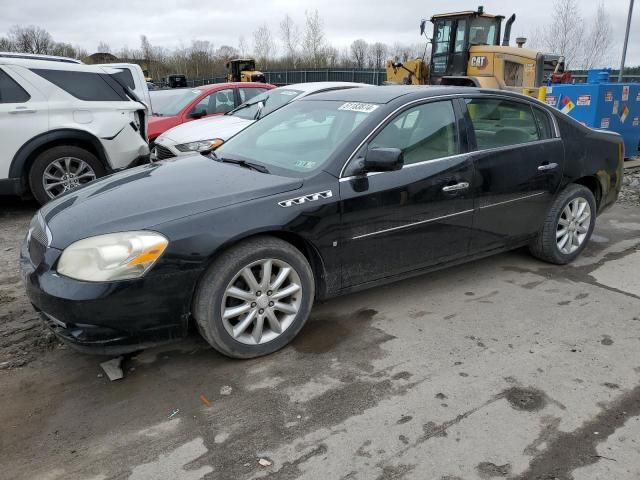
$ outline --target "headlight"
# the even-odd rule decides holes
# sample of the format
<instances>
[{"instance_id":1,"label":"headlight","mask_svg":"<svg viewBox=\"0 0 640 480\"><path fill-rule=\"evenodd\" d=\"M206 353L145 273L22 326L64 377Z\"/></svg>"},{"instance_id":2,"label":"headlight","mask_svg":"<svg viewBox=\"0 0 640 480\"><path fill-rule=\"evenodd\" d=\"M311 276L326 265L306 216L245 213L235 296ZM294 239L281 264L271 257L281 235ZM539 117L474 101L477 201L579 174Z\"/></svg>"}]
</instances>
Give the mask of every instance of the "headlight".
<instances>
[{"instance_id":1,"label":"headlight","mask_svg":"<svg viewBox=\"0 0 640 480\"><path fill-rule=\"evenodd\" d=\"M134 231L109 234L91 237L75 242L64 250L58 263L57 271L62 275L79 280L96 282L120 280L138 278L144 275L160 257L168 245L168 240L161 234L148 231Z\"/></svg>"},{"instance_id":2,"label":"headlight","mask_svg":"<svg viewBox=\"0 0 640 480\"><path fill-rule=\"evenodd\" d=\"M223 143L223 140L216 138L217 139L204 140L182 144L179 144L175 146L179 151L184 152L197 152L211 149L216 148Z\"/></svg>"}]
</instances>

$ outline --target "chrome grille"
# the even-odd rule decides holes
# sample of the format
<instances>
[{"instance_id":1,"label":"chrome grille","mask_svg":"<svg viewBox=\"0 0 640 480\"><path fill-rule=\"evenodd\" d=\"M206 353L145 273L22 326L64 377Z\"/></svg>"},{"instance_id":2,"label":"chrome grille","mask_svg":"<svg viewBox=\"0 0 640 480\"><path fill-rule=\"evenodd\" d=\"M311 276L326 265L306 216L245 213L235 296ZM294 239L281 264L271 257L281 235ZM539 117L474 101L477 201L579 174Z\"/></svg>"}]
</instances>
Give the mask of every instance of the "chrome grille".
<instances>
[{"instance_id":1,"label":"chrome grille","mask_svg":"<svg viewBox=\"0 0 640 480\"><path fill-rule=\"evenodd\" d=\"M30 226L30 236L35 239L44 246L49 246L51 242L51 236L46 225L42 217L39 213L33 217Z\"/></svg>"},{"instance_id":2,"label":"chrome grille","mask_svg":"<svg viewBox=\"0 0 640 480\"><path fill-rule=\"evenodd\" d=\"M175 157L175 155L167 148L161 145L156 144L155 148L157 160L161 160Z\"/></svg>"}]
</instances>

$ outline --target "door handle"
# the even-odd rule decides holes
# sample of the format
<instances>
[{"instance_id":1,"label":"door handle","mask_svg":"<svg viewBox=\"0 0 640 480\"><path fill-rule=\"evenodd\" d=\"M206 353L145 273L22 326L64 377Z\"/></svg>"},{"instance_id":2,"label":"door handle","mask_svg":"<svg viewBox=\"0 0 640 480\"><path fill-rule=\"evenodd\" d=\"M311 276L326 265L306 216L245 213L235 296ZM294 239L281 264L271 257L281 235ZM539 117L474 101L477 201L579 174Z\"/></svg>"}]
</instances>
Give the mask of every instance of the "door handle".
<instances>
[{"instance_id":1,"label":"door handle","mask_svg":"<svg viewBox=\"0 0 640 480\"><path fill-rule=\"evenodd\" d=\"M558 165L557 163L546 163L548 164L543 164L537 167L539 171L545 171L557 169Z\"/></svg>"},{"instance_id":2,"label":"door handle","mask_svg":"<svg viewBox=\"0 0 640 480\"><path fill-rule=\"evenodd\" d=\"M34 109L20 108L15 108L17 109L7 112L10 114L15 114L32 113L36 113L36 110Z\"/></svg>"},{"instance_id":3,"label":"door handle","mask_svg":"<svg viewBox=\"0 0 640 480\"><path fill-rule=\"evenodd\" d=\"M443 193L444 192L452 192L467 189L469 188L469 183L467 182L462 182L452 185L448 185L442 188Z\"/></svg>"}]
</instances>

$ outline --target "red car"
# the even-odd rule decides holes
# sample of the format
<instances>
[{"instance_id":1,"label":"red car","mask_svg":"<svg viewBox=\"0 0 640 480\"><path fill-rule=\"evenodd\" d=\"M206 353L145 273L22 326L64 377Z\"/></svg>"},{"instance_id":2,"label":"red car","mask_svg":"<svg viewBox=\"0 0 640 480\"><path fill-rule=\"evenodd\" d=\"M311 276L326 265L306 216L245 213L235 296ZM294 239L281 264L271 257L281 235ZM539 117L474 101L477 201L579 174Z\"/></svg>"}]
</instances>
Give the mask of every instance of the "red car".
<instances>
[{"instance_id":1,"label":"red car","mask_svg":"<svg viewBox=\"0 0 640 480\"><path fill-rule=\"evenodd\" d=\"M220 83L185 89L181 89L178 96L172 96L169 102L154 106L154 97L152 96L153 113L148 122L148 137L150 142L155 140L158 136L167 130L183 123L205 117L227 113L242 103L263 92L276 87L270 84L242 82L244 83ZM158 91L159 96L165 91Z\"/></svg>"}]
</instances>

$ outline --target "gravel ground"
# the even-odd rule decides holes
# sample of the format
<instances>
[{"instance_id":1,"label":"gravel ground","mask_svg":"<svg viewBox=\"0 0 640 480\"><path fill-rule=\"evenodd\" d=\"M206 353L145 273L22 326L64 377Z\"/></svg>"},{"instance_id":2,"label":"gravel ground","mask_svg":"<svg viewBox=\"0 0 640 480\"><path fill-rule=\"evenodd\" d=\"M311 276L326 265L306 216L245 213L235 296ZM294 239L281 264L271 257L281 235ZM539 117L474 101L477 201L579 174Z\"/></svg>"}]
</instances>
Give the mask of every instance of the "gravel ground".
<instances>
[{"instance_id":1,"label":"gravel ground","mask_svg":"<svg viewBox=\"0 0 640 480\"><path fill-rule=\"evenodd\" d=\"M617 201L622 204L634 206L640 206L640 166L638 167L627 169L623 181L623 188Z\"/></svg>"},{"instance_id":2,"label":"gravel ground","mask_svg":"<svg viewBox=\"0 0 640 480\"><path fill-rule=\"evenodd\" d=\"M0 199L1 210L0 217L0 369L8 369L26 365L46 350L55 348L58 344L52 334L43 326L24 293L20 277L19 264L20 246L27 230L29 222L37 207L34 202L24 202L17 199Z\"/></svg>"}]
</instances>

